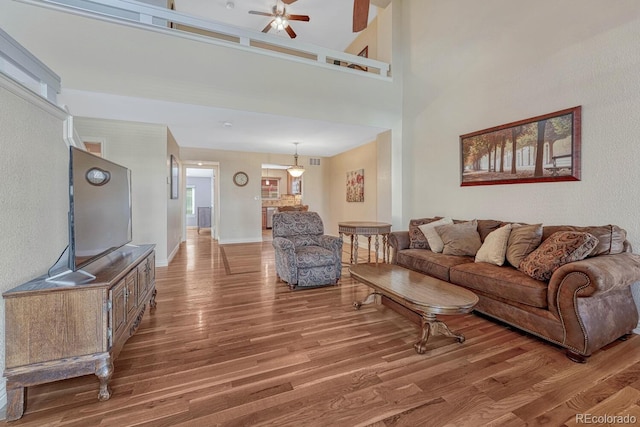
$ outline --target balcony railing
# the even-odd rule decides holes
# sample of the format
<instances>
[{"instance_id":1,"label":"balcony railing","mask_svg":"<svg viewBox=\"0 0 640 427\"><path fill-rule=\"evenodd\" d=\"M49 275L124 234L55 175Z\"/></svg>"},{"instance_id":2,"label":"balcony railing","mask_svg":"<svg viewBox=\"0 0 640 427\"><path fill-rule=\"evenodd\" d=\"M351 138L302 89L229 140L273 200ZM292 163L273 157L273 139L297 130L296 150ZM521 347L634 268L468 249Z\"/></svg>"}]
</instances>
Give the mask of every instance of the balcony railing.
<instances>
[{"instance_id":1,"label":"balcony railing","mask_svg":"<svg viewBox=\"0 0 640 427\"><path fill-rule=\"evenodd\" d=\"M390 79L390 65L384 62L296 41L281 38L255 31L202 19L191 15L132 0L18 0L25 3L34 4L81 15L151 30L158 31L209 42L213 44L228 46L305 63L312 63L319 66L375 78Z\"/></svg>"},{"instance_id":2,"label":"balcony railing","mask_svg":"<svg viewBox=\"0 0 640 427\"><path fill-rule=\"evenodd\" d=\"M61 87L61 82L60 77L39 60L4 31L0 28L0 72L8 76L54 104Z\"/></svg>"}]
</instances>

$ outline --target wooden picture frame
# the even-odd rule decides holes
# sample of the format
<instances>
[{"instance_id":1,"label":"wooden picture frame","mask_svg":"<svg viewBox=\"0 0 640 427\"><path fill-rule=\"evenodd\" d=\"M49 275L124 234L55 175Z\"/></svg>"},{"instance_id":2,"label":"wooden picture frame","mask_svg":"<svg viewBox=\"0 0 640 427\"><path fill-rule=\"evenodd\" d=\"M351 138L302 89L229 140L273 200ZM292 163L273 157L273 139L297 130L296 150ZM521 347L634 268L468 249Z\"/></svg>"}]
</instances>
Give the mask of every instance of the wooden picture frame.
<instances>
[{"instance_id":1,"label":"wooden picture frame","mask_svg":"<svg viewBox=\"0 0 640 427\"><path fill-rule=\"evenodd\" d=\"M564 181L579 181L581 177L581 106L567 109L467 134L460 136L461 168L461 186L467 186L524 183Z\"/></svg>"},{"instance_id":2,"label":"wooden picture frame","mask_svg":"<svg viewBox=\"0 0 640 427\"><path fill-rule=\"evenodd\" d=\"M170 199L179 199L179 165L174 155L170 155Z\"/></svg>"}]
</instances>

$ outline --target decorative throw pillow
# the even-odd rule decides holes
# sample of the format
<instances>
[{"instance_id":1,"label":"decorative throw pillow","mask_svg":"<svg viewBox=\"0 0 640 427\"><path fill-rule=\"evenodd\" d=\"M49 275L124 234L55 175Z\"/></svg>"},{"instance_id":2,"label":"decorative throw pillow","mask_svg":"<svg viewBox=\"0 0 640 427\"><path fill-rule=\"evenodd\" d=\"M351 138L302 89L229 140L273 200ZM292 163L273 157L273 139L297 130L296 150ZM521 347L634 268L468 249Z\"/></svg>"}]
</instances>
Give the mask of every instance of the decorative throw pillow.
<instances>
[{"instance_id":1,"label":"decorative throw pillow","mask_svg":"<svg viewBox=\"0 0 640 427\"><path fill-rule=\"evenodd\" d=\"M479 234L477 230L477 222L475 220L461 223L437 226L436 230L443 242L444 246L442 253L447 255L468 256L475 256L478 250L482 245Z\"/></svg>"},{"instance_id":2,"label":"decorative throw pillow","mask_svg":"<svg viewBox=\"0 0 640 427\"><path fill-rule=\"evenodd\" d=\"M506 250L506 260L514 267L518 268L522 260L539 246L542 240L543 232L542 224L527 225L513 224Z\"/></svg>"},{"instance_id":3,"label":"decorative throw pillow","mask_svg":"<svg viewBox=\"0 0 640 427\"><path fill-rule=\"evenodd\" d=\"M442 218L440 217L436 217L434 218L429 218L411 219L409 223L409 240L410 238L409 247L411 249L430 249L428 242L421 230L420 232L419 226L425 224L433 222Z\"/></svg>"},{"instance_id":4,"label":"decorative throw pillow","mask_svg":"<svg viewBox=\"0 0 640 427\"><path fill-rule=\"evenodd\" d=\"M439 253L443 251L444 246L443 242L441 238L436 230L436 227L448 224L453 224L453 219L446 217L430 223L424 224L419 226L419 230L423 233L428 242L429 247L432 252Z\"/></svg>"},{"instance_id":5,"label":"decorative throw pillow","mask_svg":"<svg viewBox=\"0 0 640 427\"><path fill-rule=\"evenodd\" d=\"M512 224L508 224L489 233L486 237L480 248L477 252L475 258L475 262L484 262L494 264L500 266L504 265L507 246L512 228Z\"/></svg>"},{"instance_id":6,"label":"decorative throw pillow","mask_svg":"<svg viewBox=\"0 0 640 427\"><path fill-rule=\"evenodd\" d=\"M535 250L522 260L519 266L519 270L535 279L542 281L548 281L551 277L554 271L565 264L586 258L593 249L598 243L598 239L590 233L582 232L564 231L566 232L557 232L553 234L548 238Z\"/></svg>"}]
</instances>

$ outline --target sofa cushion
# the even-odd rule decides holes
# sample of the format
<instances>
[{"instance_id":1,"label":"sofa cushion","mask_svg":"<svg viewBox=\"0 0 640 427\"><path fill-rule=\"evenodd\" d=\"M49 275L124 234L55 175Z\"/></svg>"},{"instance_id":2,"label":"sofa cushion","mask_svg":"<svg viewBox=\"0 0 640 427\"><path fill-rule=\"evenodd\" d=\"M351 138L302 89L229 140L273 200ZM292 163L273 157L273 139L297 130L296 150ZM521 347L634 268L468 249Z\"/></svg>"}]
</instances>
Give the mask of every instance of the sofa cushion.
<instances>
[{"instance_id":1,"label":"sofa cushion","mask_svg":"<svg viewBox=\"0 0 640 427\"><path fill-rule=\"evenodd\" d=\"M477 219L477 230L480 236L481 241L484 242L487 236L492 232L507 224L506 222L495 220L487 220Z\"/></svg>"},{"instance_id":2,"label":"sofa cushion","mask_svg":"<svg viewBox=\"0 0 640 427\"><path fill-rule=\"evenodd\" d=\"M453 220L450 218L443 218L436 221L431 222L427 224L423 224L418 227L428 241L428 245L431 251L437 253L442 253L444 246L444 244L440 236L436 230L436 227L443 225L453 224Z\"/></svg>"},{"instance_id":3,"label":"sofa cushion","mask_svg":"<svg viewBox=\"0 0 640 427\"><path fill-rule=\"evenodd\" d=\"M547 290L547 283L532 278L510 266L501 266L485 263L472 263L453 266L450 270L450 282L467 288L526 305L545 309L548 305Z\"/></svg>"},{"instance_id":4,"label":"sofa cushion","mask_svg":"<svg viewBox=\"0 0 640 427\"><path fill-rule=\"evenodd\" d=\"M430 249L428 242L421 230L420 232L419 226L425 224L441 219L441 217L436 217L432 218L427 218L411 219L409 223L409 248L414 249Z\"/></svg>"},{"instance_id":5,"label":"sofa cushion","mask_svg":"<svg viewBox=\"0 0 640 427\"><path fill-rule=\"evenodd\" d=\"M398 265L411 269L442 280L449 281L450 268L457 265L468 263L473 263L473 258L447 255L436 253L429 250L419 249L407 249L399 251L396 255L396 261Z\"/></svg>"},{"instance_id":6,"label":"sofa cushion","mask_svg":"<svg viewBox=\"0 0 640 427\"><path fill-rule=\"evenodd\" d=\"M545 226L543 230L543 240L545 240L554 233L560 231L565 231L586 232L592 234L598 239L598 243L588 256L596 256L606 254L616 254L625 252L626 231L618 226L614 225L594 226L588 226L582 227L561 225L559 226Z\"/></svg>"},{"instance_id":7,"label":"sofa cushion","mask_svg":"<svg viewBox=\"0 0 640 427\"><path fill-rule=\"evenodd\" d=\"M486 262L500 266L504 264L505 260L505 255L512 227L511 224L507 224L489 233L486 237L480 248L477 252L475 258L475 262Z\"/></svg>"},{"instance_id":8,"label":"sofa cushion","mask_svg":"<svg viewBox=\"0 0 640 427\"><path fill-rule=\"evenodd\" d=\"M436 230L442 239L444 244L443 254L447 255L466 256L475 256L482 243L479 235L477 231L477 222L474 220L466 222L436 227Z\"/></svg>"},{"instance_id":9,"label":"sofa cushion","mask_svg":"<svg viewBox=\"0 0 640 427\"><path fill-rule=\"evenodd\" d=\"M507 247L506 256L507 261L513 266L518 268L522 260L539 246L542 240L543 230L542 224L527 225L513 224Z\"/></svg>"},{"instance_id":10,"label":"sofa cushion","mask_svg":"<svg viewBox=\"0 0 640 427\"><path fill-rule=\"evenodd\" d=\"M548 281L556 269L565 264L583 259L589 254L598 243L598 239L590 233L567 231L561 231L553 234L547 239L533 252L523 259L518 268L526 274L538 280Z\"/></svg>"}]
</instances>

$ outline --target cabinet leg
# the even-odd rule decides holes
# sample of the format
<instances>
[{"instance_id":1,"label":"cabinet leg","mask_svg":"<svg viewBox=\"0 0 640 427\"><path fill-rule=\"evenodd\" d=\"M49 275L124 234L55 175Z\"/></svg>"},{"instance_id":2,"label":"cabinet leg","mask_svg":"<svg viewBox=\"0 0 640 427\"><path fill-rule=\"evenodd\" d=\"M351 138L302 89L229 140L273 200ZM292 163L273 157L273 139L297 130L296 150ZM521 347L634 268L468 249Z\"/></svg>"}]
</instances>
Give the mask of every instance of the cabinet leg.
<instances>
[{"instance_id":1,"label":"cabinet leg","mask_svg":"<svg viewBox=\"0 0 640 427\"><path fill-rule=\"evenodd\" d=\"M6 418L7 421L13 421L21 418L25 410L26 394L26 388L22 386L16 385L9 381L6 386L7 397Z\"/></svg>"},{"instance_id":2,"label":"cabinet leg","mask_svg":"<svg viewBox=\"0 0 640 427\"><path fill-rule=\"evenodd\" d=\"M110 393L108 388L108 384L111 377L114 369L111 357L96 362L96 366L95 375L99 378L100 384L100 388L98 396L98 400L103 401L110 399Z\"/></svg>"},{"instance_id":3,"label":"cabinet leg","mask_svg":"<svg viewBox=\"0 0 640 427\"><path fill-rule=\"evenodd\" d=\"M150 306L150 309L155 309L157 305L156 299L157 291L155 288L152 293L151 298L149 302Z\"/></svg>"}]
</instances>

